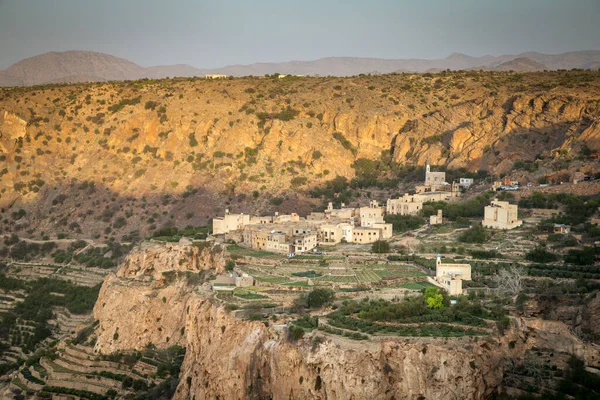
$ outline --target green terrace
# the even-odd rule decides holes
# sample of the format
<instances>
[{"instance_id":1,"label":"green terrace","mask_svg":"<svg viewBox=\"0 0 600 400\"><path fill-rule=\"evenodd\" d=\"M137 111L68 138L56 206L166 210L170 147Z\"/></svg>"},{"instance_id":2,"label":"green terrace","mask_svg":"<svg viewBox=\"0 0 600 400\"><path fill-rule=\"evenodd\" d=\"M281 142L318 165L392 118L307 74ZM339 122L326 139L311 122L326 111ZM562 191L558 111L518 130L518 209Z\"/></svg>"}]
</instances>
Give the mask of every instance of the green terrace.
<instances>
[{"instance_id":1,"label":"green terrace","mask_svg":"<svg viewBox=\"0 0 600 400\"><path fill-rule=\"evenodd\" d=\"M299 330L306 332L318 329L328 333L339 335L358 340L365 340L379 336L443 337L484 336L488 335L495 329L502 331L508 326L510 322L504 309L495 305L489 309L483 306L483 301L461 297L455 305L450 306L449 298L435 288L424 283L414 283L412 288L429 287L424 295L407 298L399 302L392 302L384 300L344 300L339 308L323 317L304 317L291 322L293 327L291 334L298 338L303 335ZM429 301L434 298L438 301Z\"/></svg>"}]
</instances>

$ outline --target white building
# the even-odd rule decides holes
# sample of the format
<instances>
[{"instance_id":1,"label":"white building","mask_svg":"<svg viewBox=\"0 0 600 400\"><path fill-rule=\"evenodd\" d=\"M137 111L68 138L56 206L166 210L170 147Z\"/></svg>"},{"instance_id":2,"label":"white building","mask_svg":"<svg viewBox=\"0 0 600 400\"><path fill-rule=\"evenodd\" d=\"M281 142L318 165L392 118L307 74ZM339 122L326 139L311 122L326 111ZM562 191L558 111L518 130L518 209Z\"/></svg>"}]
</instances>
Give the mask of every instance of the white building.
<instances>
[{"instance_id":1,"label":"white building","mask_svg":"<svg viewBox=\"0 0 600 400\"><path fill-rule=\"evenodd\" d=\"M471 186L474 182L474 179L470 178L460 178L459 181L459 185L466 188Z\"/></svg>"}]
</instances>

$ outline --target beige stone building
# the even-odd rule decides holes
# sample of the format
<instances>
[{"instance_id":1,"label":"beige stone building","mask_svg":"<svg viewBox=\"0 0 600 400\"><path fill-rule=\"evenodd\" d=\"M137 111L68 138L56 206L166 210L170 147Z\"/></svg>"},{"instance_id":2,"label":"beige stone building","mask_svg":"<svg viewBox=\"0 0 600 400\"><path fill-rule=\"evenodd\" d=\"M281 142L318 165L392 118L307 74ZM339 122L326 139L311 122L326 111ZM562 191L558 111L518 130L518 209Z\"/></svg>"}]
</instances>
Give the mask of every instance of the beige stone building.
<instances>
[{"instance_id":1,"label":"beige stone building","mask_svg":"<svg viewBox=\"0 0 600 400\"><path fill-rule=\"evenodd\" d=\"M206 74L205 77L205 79L226 79L227 77L227 75L219 74Z\"/></svg>"},{"instance_id":2,"label":"beige stone building","mask_svg":"<svg viewBox=\"0 0 600 400\"><path fill-rule=\"evenodd\" d=\"M318 240L320 245L334 245L343 241L350 243L353 239L353 233L354 225L349 223L345 223L329 223L319 226L318 235Z\"/></svg>"},{"instance_id":3,"label":"beige stone building","mask_svg":"<svg viewBox=\"0 0 600 400\"><path fill-rule=\"evenodd\" d=\"M293 247L291 252L296 254L310 251L318 245L317 236L317 232L307 232L305 233L299 234L292 237L292 245Z\"/></svg>"},{"instance_id":4,"label":"beige stone building","mask_svg":"<svg viewBox=\"0 0 600 400\"><path fill-rule=\"evenodd\" d=\"M294 252L290 243L289 244L288 235L283 232L270 232L268 235L265 250L271 252L289 254Z\"/></svg>"},{"instance_id":5,"label":"beige stone building","mask_svg":"<svg viewBox=\"0 0 600 400\"><path fill-rule=\"evenodd\" d=\"M482 225L487 228L507 230L508 229L513 229L522 225L523 221L518 219L518 206L505 201L501 201L493 200L490 205L485 207L484 212L484 218L482 222Z\"/></svg>"},{"instance_id":6,"label":"beige stone building","mask_svg":"<svg viewBox=\"0 0 600 400\"><path fill-rule=\"evenodd\" d=\"M447 184L445 180L446 180L446 176L445 172L432 172L430 166L427 164L426 169L424 185L430 187L434 190L436 188Z\"/></svg>"},{"instance_id":7,"label":"beige stone building","mask_svg":"<svg viewBox=\"0 0 600 400\"><path fill-rule=\"evenodd\" d=\"M430 225L435 225L442 224L443 222L443 213L441 209L439 210L437 210L437 214L433 215L430 216L430 222L429 220Z\"/></svg>"},{"instance_id":8,"label":"beige stone building","mask_svg":"<svg viewBox=\"0 0 600 400\"><path fill-rule=\"evenodd\" d=\"M436 261L436 275L435 280L431 280L429 281L445 289L449 295L459 295L463 294L462 285L462 280L471 280L471 268L470 264L442 263L440 254L438 255Z\"/></svg>"},{"instance_id":9,"label":"beige stone building","mask_svg":"<svg viewBox=\"0 0 600 400\"><path fill-rule=\"evenodd\" d=\"M370 201L369 206L361 207L359 209L360 227L371 227L375 224L380 224L385 222L384 219L385 208L379 206L379 203L375 200Z\"/></svg>"},{"instance_id":10,"label":"beige stone building","mask_svg":"<svg viewBox=\"0 0 600 400\"><path fill-rule=\"evenodd\" d=\"M421 209L422 211L423 203L427 197L421 194L410 195L405 192L404 196L397 199L388 199L386 205L386 213L392 215L412 215L417 214Z\"/></svg>"},{"instance_id":11,"label":"beige stone building","mask_svg":"<svg viewBox=\"0 0 600 400\"><path fill-rule=\"evenodd\" d=\"M245 214L230 214L229 210L225 210L225 214L224 217L217 217L213 219L213 234L224 234L235 230L239 230L250 223L250 216Z\"/></svg>"},{"instance_id":12,"label":"beige stone building","mask_svg":"<svg viewBox=\"0 0 600 400\"><path fill-rule=\"evenodd\" d=\"M382 239L381 234L381 230L377 228L371 227L357 227L353 229L353 243L364 244L372 243L381 239Z\"/></svg>"},{"instance_id":13,"label":"beige stone building","mask_svg":"<svg viewBox=\"0 0 600 400\"><path fill-rule=\"evenodd\" d=\"M328 206L324 213L326 219L344 219L349 220L355 217L356 212L356 208L347 208L344 203L341 203L340 209L334 209L332 202L329 202Z\"/></svg>"},{"instance_id":14,"label":"beige stone building","mask_svg":"<svg viewBox=\"0 0 600 400\"><path fill-rule=\"evenodd\" d=\"M373 223L371 227L375 229L379 229L380 231L380 239L388 239L392 237L393 235L393 224L389 223Z\"/></svg>"}]
</instances>

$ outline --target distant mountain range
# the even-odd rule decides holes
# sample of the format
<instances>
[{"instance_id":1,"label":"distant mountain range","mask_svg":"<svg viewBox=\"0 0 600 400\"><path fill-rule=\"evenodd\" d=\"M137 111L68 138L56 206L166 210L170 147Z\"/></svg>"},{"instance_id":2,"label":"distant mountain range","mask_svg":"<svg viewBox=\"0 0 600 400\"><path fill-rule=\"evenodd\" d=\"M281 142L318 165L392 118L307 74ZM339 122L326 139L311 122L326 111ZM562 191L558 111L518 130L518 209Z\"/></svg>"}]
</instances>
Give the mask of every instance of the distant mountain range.
<instances>
[{"instance_id":1,"label":"distant mountain range","mask_svg":"<svg viewBox=\"0 0 600 400\"><path fill-rule=\"evenodd\" d=\"M64 52L52 52L29 58L16 63L4 70L0 70L0 86L15 86L65 82L79 82L125 80L148 78L183 77L203 76L207 74L223 74L237 76L260 75L278 73L283 74L349 76L364 73L421 72L435 72L448 69L459 70L480 69L484 70L530 72L534 71L578 68L585 69L600 69L600 51L579 51L552 55L530 52L514 55L472 57L464 54L454 53L447 58L430 60L420 59L388 59L345 57L331 57L310 61L294 61L278 63L258 63L246 65L234 65L213 69L200 69L187 65L171 65L148 67L143 67L125 59L101 53L86 51L68 51Z\"/></svg>"}]
</instances>

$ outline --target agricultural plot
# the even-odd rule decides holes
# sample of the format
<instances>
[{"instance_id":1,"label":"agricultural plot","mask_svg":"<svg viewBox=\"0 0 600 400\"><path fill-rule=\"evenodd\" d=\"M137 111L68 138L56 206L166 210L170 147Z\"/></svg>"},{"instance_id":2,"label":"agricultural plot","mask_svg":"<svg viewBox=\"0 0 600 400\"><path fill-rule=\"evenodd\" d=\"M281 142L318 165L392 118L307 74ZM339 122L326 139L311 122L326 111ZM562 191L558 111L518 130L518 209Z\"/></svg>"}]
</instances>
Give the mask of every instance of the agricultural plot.
<instances>
[{"instance_id":1,"label":"agricultural plot","mask_svg":"<svg viewBox=\"0 0 600 400\"><path fill-rule=\"evenodd\" d=\"M415 276L425 276L428 275L416 269L409 270L401 269L403 270L387 269L385 270L375 270L374 272L381 278L407 277L408 276L414 277Z\"/></svg>"},{"instance_id":2,"label":"agricultural plot","mask_svg":"<svg viewBox=\"0 0 600 400\"><path fill-rule=\"evenodd\" d=\"M433 285L427 282L415 282L411 283L406 283L400 286L402 288L416 290L421 290Z\"/></svg>"},{"instance_id":3,"label":"agricultural plot","mask_svg":"<svg viewBox=\"0 0 600 400\"><path fill-rule=\"evenodd\" d=\"M373 282L377 282L381 280L381 278L376 272L369 270L361 270L356 272L356 276L359 282L369 283Z\"/></svg>"},{"instance_id":4,"label":"agricultural plot","mask_svg":"<svg viewBox=\"0 0 600 400\"><path fill-rule=\"evenodd\" d=\"M249 268L239 268L244 272L250 275L256 279L256 281L260 282L280 284L284 283L289 282L290 279L282 276L275 276L266 274L261 271L255 269Z\"/></svg>"},{"instance_id":5,"label":"agricultural plot","mask_svg":"<svg viewBox=\"0 0 600 400\"><path fill-rule=\"evenodd\" d=\"M315 279L315 282L324 282L341 283L354 284L358 283L357 279L355 276L351 275L326 275Z\"/></svg>"}]
</instances>

